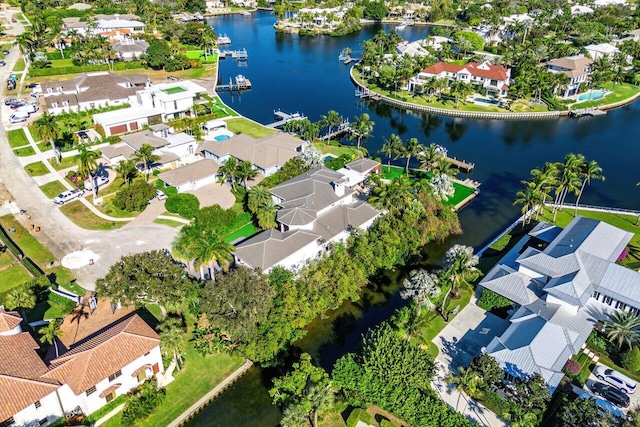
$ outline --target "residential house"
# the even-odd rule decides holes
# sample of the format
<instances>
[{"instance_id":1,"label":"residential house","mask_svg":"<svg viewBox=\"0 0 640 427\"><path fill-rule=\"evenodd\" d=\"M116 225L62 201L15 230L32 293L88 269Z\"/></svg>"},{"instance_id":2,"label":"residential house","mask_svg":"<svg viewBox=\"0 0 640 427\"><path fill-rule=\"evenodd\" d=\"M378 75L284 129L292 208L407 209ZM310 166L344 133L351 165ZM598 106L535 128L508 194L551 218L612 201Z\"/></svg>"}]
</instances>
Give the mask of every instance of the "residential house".
<instances>
[{"instance_id":1,"label":"residential house","mask_svg":"<svg viewBox=\"0 0 640 427\"><path fill-rule=\"evenodd\" d=\"M416 76L411 78L409 82L409 91L421 91L425 81L430 78L443 79L445 78L452 81L460 81L472 84L486 90L488 95L501 98L507 96L510 80L511 70L501 66L493 65L487 61L481 63L471 62L461 66L439 62L423 70Z\"/></svg>"},{"instance_id":2,"label":"residential house","mask_svg":"<svg viewBox=\"0 0 640 427\"><path fill-rule=\"evenodd\" d=\"M206 185L216 182L218 175L219 165L214 159L203 159L159 174L158 178L166 184L166 185L176 187L179 193L196 190Z\"/></svg>"},{"instance_id":3,"label":"residential house","mask_svg":"<svg viewBox=\"0 0 640 427\"><path fill-rule=\"evenodd\" d=\"M288 161L300 155L308 143L290 134L281 132L257 140L245 134L239 134L223 141L209 140L203 142L198 151L204 158L212 158L220 165L224 164L229 158L233 157L240 161L249 161L257 171L265 177L269 176L276 172Z\"/></svg>"},{"instance_id":4,"label":"residential house","mask_svg":"<svg viewBox=\"0 0 640 427\"><path fill-rule=\"evenodd\" d=\"M69 80L46 82L41 83L42 92L46 108L49 113L54 115L66 112L73 112L121 105L134 102L136 93L141 90L149 87L151 83L148 75L138 74L123 75L105 72L97 72L84 74L73 79Z\"/></svg>"},{"instance_id":5,"label":"residential house","mask_svg":"<svg viewBox=\"0 0 640 427\"><path fill-rule=\"evenodd\" d=\"M112 42L111 45L114 50L122 60L127 61L131 61L139 59L141 55L145 54L150 44L144 40L140 39L136 39L124 38L124 39Z\"/></svg>"},{"instance_id":6,"label":"residential house","mask_svg":"<svg viewBox=\"0 0 640 427\"><path fill-rule=\"evenodd\" d=\"M618 48L609 43L602 43L600 44L591 44L585 47L588 56L594 61L596 61L601 58L605 57L609 59L613 59L615 55L621 51Z\"/></svg>"},{"instance_id":7,"label":"residential house","mask_svg":"<svg viewBox=\"0 0 640 427\"><path fill-rule=\"evenodd\" d=\"M581 84L586 83L591 73L591 67L593 60L582 55L574 55L550 60L544 64L549 72L556 73L563 73L570 79L569 84L562 90L556 89L556 94L561 97L565 98L579 94Z\"/></svg>"},{"instance_id":8,"label":"residential house","mask_svg":"<svg viewBox=\"0 0 640 427\"><path fill-rule=\"evenodd\" d=\"M516 310L510 319L510 325L500 337L495 337L486 348L486 352L494 357L505 371L508 379L539 373L553 391L564 376L562 370L567 360L582 347L597 321L606 319L611 310L624 310L634 313L640 312L640 273L615 264L634 235L603 222L578 216L564 230L548 223L540 223L511 250L480 282L480 286L495 292L513 301Z\"/></svg>"},{"instance_id":9,"label":"residential house","mask_svg":"<svg viewBox=\"0 0 640 427\"><path fill-rule=\"evenodd\" d=\"M361 158L346 164L344 168L339 169L338 172L347 177L347 187L353 187L362 184L370 174L381 174L381 162L366 158Z\"/></svg>"},{"instance_id":10,"label":"residential house","mask_svg":"<svg viewBox=\"0 0 640 427\"><path fill-rule=\"evenodd\" d=\"M68 36L73 31L81 35L100 35L106 38L110 41L122 40L136 34L142 34L145 30L145 25L138 16L130 14L118 14L110 15L98 14L93 17L93 20L86 21L81 18L74 17L68 18L63 18L63 22L62 29L63 35Z\"/></svg>"},{"instance_id":11,"label":"residential house","mask_svg":"<svg viewBox=\"0 0 640 427\"><path fill-rule=\"evenodd\" d=\"M570 9L572 15L592 14L595 10L590 7L582 5L572 5Z\"/></svg>"},{"instance_id":12,"label":"residential house","mask_svg":"<svg viewBox=\"0 0 640 427\"><path fill-rule=\"evenodd\" d=\"M121 142L116 144L107 146L100 149L102 156L108 160L112 164L116 164L123 160L128 160L134 158L136 151L140 149L143 145L149 145L154 148L154 154L159 156L159 160L150 167L154 169L173 168L190 163L194 162L198 159L195 154L197 145L195 138L183 132L175 133L171 127L161 123L162 124L153 125L146 130L121 136ZM140 164L139 168L144 171L144 166Z\"/></svg>"},{"instance_id":13,"label":"residential house","mask_svg":"<svg viewBox=\"0 0 640 427\"><path fill-rule=\"evenodd\" d=\"M266 230L236 245L235 258L237 264L260 269L267 274L275 265L297 270L307 262L319 257L330 248L332 244L345 241L353 228L367 229L381 213L367 203L355 197L355 191L347 187L348 179L342 173L330 170L324 166L318 166L271 189L271 193L275 203L281 208L275 217L279 228Z\"/></svg>"}]
</instances>

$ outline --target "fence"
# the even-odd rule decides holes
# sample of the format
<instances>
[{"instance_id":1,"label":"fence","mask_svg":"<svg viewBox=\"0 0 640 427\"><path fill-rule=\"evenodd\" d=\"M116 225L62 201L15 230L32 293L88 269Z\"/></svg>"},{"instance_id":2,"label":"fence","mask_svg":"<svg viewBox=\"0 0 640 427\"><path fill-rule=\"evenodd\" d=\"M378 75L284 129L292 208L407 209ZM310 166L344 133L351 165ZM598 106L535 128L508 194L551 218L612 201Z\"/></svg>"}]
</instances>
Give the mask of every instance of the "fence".
<instances>
[{"instance_id":1,"label":"fence","mask_svg":"<svg viewBox=\"0 0 640 427\"><path fill-rule=\"evenodd\" d=\"M627 215L631 215L640 216L640 210L636 210L620 208L605 207L601 206L587 205L579 204L577 206L578 210L582 210L595 211L618 214ZM559 208L566 209L575 209L577 205L573 204L562 204ZM550 202L546 202L545 205L551 207L555 205Z\"/></svg>"}]
</instances>

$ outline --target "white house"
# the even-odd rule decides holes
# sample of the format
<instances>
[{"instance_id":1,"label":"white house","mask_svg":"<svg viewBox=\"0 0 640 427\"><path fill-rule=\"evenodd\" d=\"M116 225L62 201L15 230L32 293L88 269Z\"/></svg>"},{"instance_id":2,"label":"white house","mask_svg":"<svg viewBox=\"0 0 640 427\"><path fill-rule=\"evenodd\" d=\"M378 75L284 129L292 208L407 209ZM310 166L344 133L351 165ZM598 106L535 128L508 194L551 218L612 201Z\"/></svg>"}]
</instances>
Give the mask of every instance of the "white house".
<instances>
[{"instance_id":1,"label":"white house","mask_svg":"<svg viewBox=\"0 0 640 427\"><path fill-rule=\"evenodd\" d=\"M621 51L618 48L609 43L602 43L600 44L591 44L584 47L587 52L587 54L591 59L595 61L603 57L606 57L610 59L614 59L612 58Z\"/></svg>"},{"instance_id":2,"label":"white house","mask_svg":"<svg viewBox=\"0 0 640 427\"><path fill-rule=\"evenodd\" d=\"M494 338L486 348L486 352L496 358L510 379L539 372L551 389L555 389L564 375L562 370L567 360L581 348L597 321L607 319L607 313L613 310L624 310L634 313L640 312L640 273L616 264L633 235L606 223L577 216L564 230L548 223L540 223L511 250L480 282L480 286L500 294L513 302L517 309L510 319L510 325L502 336Z\"/></svg>"},{"instance_id":3,"label":"white house","mask_svg":"<svg viewBox=\"0 0 640 427\"><path fill-rule=\"evenodd\" d=\"M456 81L460 81L476 85L487 90L488 95L498 97L503 97L507 96L509 87L511 70L501 66L493 65L486 61L482 63L471 62L461 66L439 62L419 72L417 76L411 78L409 82L409 91L421 90L424 83L428 78L445 79Z\"/></svg>"},{"instance_id":4,"label":"white house","mask_svg":"<svg viewBox=\"0 0 640 427\"><path fill-rule=\"evenodd\" d=\"M145 30L145 25L138 16L130 14L118 14L110 15L98 14L93 17L93 21L84 21L80 18L74 17L62 19L62 29L63 35L69 36L72 30L82 35L102 35L110 41L122 40L136 34L142 34Z\"/></svg>"},{"instance_id":5,"label":"white house","mask_svg":"<svg viewBox=\"0 0 640 427\"><path fill-rule=\"evenodd\" d=\"M275 265L295 270L300 268L307 262L317 258L330 248L331 244L345 241L354 227L366 230L381 213L370 205L354 197L354 191L347 187L348 180L345 175L322 166L318 166L271 189L273 200L281 208L275 217L279 228L266 230L236 245L235 258L237 264L260 269L267 274Z\"/></svg>"},{"instance_id":6,"label":"white house","mask_svg":"<svg viewBox=\"0 0 640 427\"><path fill-rule=\"evenodd\" d=\"M167 185L176 187L179 193L196 190L206 185L211 184L216 182L218 175L219 165L214 159L203 159L159 174L157 177Z\"/></svg>"},{"instance_id":7,"label":"white house","mask_svg":"<svg viewBox=\"0 0 640 427\"><path fill-rule=\"evenodd\" d=\"M582 84L586 83L591 73L591 67L593 60L587 57L580 55L574 55L550 60L544 64L549 72L556 73L562 73L569 77L569 83L562 93L557 96L566 97L577 95Z\"/></svg>"},{"instance_id":8,"label":"white house","mask_svg":"<svg viewBox=\"0 0 640 427\"><path fill-rule=\"evenodd\" d=\"M124 38L124 39L111 42L111 46L121 59L125 61L131 61L139 59L141 55L145 54L149 46L149 43L142 39L138 39Z\"/></svg>"}]
</instances>

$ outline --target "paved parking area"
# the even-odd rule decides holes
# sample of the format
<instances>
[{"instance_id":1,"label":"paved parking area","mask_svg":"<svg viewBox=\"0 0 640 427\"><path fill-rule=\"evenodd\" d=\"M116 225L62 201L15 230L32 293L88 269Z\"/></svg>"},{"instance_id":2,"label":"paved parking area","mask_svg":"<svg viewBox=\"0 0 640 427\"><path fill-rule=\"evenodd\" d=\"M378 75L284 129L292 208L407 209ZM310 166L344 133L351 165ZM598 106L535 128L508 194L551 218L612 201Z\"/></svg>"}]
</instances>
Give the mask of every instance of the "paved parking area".
<instances>
[{"instance_id":1,"label":"paved parking area","mask_svg":"<svg viewBox=\"0 0 640 427\"><path fill-rule=\"evenodd\" d=\"M436 344L440 351L436 360L452 371L456 371L461 366L467 366L495 336L501 335L509 327L509 322L483 310L471 302L461 311L455 317L432 341Z\"/></svg>"},{"instance_id":2,"label":"paved parking area","mask_svg":"<svg viewBox=\"0 0 640 427\"><path fill-rule=\"evenodd\" d=\"M235 196L231 193L231 189L228 184L213 183L204 186L194 191L189 191L187 192L195 195L200 202L200 207L210 206L216 204L220 205L223 209L227 209L231 207L235 204Z\"/></svg>"},{"instance_id":3,"label":"paved parking area","mask_svg":"<svg viewBox=\"0 0 640 427\"><path fill-rule=\"evenodd\" d=\"M593 395L593 384L599 382L610 385L604 381L600 380L595 376L593 372L596 368L600 366L605 366L600 363L596 363L595 367L591 374L587 380L583 389ZM640 403L640 392L636 390L636 392L628 395L630 399L630 403L629 408L637 407ZM629 409L622 409L625 414Z\"/></svg>"}]
</instances>

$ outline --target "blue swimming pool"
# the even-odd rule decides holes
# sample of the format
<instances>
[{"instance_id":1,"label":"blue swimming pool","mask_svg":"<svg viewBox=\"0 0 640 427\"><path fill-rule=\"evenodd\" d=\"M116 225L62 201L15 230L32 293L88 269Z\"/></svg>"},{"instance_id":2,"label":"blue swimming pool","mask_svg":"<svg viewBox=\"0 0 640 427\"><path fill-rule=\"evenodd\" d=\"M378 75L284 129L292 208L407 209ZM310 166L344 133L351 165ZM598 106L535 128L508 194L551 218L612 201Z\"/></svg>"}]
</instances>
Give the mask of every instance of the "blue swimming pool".
<instances>
[{"instance_id":1,"label":"blue swimming pool","mask_svg":"<svg viewBox=\"0 0 640 427\"><path fill-rule=\"evenodd\" d=\"M502 102L499 100L495 100L483 98L476 97L474 100L476 102L493 105L498 105Z\"/></svg>"},{"instance_id":2,"label":"blue swimming pool","mask_svg":"<svg viewBox=\"0 0 640 427\"><path fill-rule=\"evenodd\" d=\"M217 135L219 136L215 136L214 139L218 141L223 141L228 139L230 138L226 135Z\"/></svg>"},{"instance_id":3,"label":"blue swimming pool","mask_svg":"<svg viewBox=\"0 0 640 427\"><path fill-rule=\"evenodd\" d=\"M577 97L577 101L593 100L597 100L602 98L607 94L607 90L591 90L582 94L581 94Z\"/></svg>"}]
</instances>

